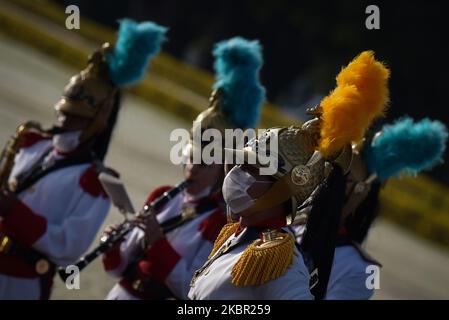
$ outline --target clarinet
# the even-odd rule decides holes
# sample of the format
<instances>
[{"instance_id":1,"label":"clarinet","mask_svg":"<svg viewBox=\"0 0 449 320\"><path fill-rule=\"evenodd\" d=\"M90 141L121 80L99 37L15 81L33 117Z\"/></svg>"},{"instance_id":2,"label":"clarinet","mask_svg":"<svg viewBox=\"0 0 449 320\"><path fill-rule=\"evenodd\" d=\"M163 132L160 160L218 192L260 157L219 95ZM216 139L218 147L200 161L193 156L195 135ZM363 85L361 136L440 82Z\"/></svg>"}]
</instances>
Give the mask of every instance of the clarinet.
<instances>
[{"instance_id":1,"label":"clarinet","mask_svg":"<svg viewBox=\"0 0 449 320\"><path fill-rule=\"evenodd\" d=\"M98 257L122 241L126 235L130 233L134 228L138 226L138 219L136 218L132 220L127 220L121 224L119 226L116 230L112 231L109 236L105 236L100 239L101 244L81 258L78 262L74 264L80 272L82 270ZM161 208L187 187L188 183L187 181L183 181L170 190L166 192L149 204L145 205L140 212L138 216L140 220L144 219L154 212ZM67 274L65 268L59 266L58 272L61 279L65 282L66 280L71 274Z\"/></svg>"}]
</instances>

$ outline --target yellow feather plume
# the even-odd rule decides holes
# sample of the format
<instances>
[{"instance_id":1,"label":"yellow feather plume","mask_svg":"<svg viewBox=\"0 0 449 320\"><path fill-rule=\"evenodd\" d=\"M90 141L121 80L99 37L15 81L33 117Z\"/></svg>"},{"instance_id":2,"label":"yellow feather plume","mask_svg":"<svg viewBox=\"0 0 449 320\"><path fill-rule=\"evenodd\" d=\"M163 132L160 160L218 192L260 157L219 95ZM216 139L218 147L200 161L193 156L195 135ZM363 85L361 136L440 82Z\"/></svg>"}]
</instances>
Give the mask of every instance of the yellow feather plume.
<instances>
[{"instance_id":1,"label":"yellow feather plume","mask_svg":"<svg viewBox=\"0 0 449 320\"><path fill-rule=\"evenodd\" d=\"M322 115L321 137L319 147L319 151L326 157L332 156L344 147L348 143L360 141L363 137L366 130L374 119L382 115L389 100L388 81L390 72L384 64L375 60L373 51L364 51L353 60L347 67L343 68L336 78L337 82L337 87L326 97L321 101Z\"/></svg>"}]
</instances>

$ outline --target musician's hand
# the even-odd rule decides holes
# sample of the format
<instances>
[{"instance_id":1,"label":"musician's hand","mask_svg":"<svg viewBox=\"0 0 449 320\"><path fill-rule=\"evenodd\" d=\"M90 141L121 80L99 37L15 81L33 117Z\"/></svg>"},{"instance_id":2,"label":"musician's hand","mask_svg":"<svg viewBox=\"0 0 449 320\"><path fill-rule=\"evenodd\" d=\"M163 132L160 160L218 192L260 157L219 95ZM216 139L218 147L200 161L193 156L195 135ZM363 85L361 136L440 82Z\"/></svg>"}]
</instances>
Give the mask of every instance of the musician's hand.
<instances>
[{"instance_id":1,"label":"musician's hand","mask_svg":"<svg viewBox=\"0 0 449 320\"><path fill-rule=\"evenodd\" d=\"M163 236L163 232L154 214L150 214L147 218L146 220L145 227L145 236L146 244L150 246L154 244Z\"/></svg>"},{"instance_id":2,"label":"musician's hand","mask_svg":"<svg viewBox=\"0 0 449 320\"><path fill-rule=\"evenodd\" d=\"M119 224L114 224L112 225L108 225L103 232L102 237L107 236L105 237L109 237L114 231L118 230L119 226Z\"/></svg>"},{"instance_id":3,"label":"musician's hand","mask_svg":"<svg viewBox=\"0 0 449 320\"><path fill-rule=\"evenodd\" d=\"M0 217L3 217L7 215L10 211L13 205L17 199L14 193L11 192L6 190L1 190L0 193Z\"/></svg>"}]
</instances>

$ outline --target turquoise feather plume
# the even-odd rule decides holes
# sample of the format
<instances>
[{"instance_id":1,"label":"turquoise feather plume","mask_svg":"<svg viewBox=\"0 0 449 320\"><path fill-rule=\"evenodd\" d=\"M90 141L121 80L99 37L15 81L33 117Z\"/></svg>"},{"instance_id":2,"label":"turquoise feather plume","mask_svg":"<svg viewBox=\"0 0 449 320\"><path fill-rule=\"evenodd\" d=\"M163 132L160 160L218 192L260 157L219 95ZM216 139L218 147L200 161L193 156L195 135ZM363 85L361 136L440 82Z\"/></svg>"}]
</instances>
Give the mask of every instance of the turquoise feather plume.
<instances>
[{"instance_id":1,"label":"turquoise feather plume","mask_svg":"<svg viewBox=\"0 0 449 320\"><path fill-rule=\"evenodd\" d=\"M386 125L383 127L380 135L374 138L371 144L365 148L364 153L368 169L370 173L376 173L380 180L384 181L391 177L403 174L415 175L424 170L427 170L442 162L442 157L445 150L448 133L447 129L444 124L439 121L432 121L426 118L418 122L414 123L411 118L405 117L397 121L391 125Z\"/></svg>"},{"instance_id":2,"label":"turquoise feather plume","mask_svg":"<svg viewBox=\"0 0 449 320\"><path fill-rule=\"evenodd\" d=\"M259 80L259 73L263 63L262 52L262 47L258 41L250 41L240 37L235 37L228 40L217 43L213 52L215 59L214 67L216 75L216 81L214 85L214 89L222 89L221 104L222 111L229 121L242 128L248 128L255 127L259 120L261 107L265 99L265 89L261 84Z\"/></svg>"},{"instance_id":3,"label":"turquoise feather plume","mask_svg":"<svg viewBox=\"0 0 449 320\"><path fill-rule=\"evenodd\" d=\"M135 83L142 79L145 73L149 60L155 56L160 50L161 45L165 38L166 28L155 23L149 22L138 23L129 19L123 19L119 21L120 25L117 42L112 53L108 54L106 58L108 63L111 80L118 86L130 85Z\"/></svg>"}]
</instances>

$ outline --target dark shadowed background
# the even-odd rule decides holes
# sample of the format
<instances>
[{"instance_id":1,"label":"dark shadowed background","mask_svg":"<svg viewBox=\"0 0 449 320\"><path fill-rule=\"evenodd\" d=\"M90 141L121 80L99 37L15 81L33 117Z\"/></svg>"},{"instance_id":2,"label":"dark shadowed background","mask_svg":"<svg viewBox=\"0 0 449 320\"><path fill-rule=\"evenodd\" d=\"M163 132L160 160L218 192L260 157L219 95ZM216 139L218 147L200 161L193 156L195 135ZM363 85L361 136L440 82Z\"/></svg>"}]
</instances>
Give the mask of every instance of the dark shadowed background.
<instances>
[{"instance_id":1,"label":"dark shadowed background","mask_svg":"<svg viewBox=\"0 0 449 320\"><path fill-rule=\"evenodd\" d=\"M390 121L405 114L417 119L427 117L438 119L449 125L447 97L449 62L447 15L443 1L327 1L252 0L240 1L225 0L207 1L153 0L114 1L100 0L56 0L63 5L76 4L84 15L103 24L116 28L116 20L125 16L140 20L150 19L169 27L169 42L163 47L167 52L189 63L211 70L212 64L211 48L215 42L237 35L260 40L264 48L265 64L262 73L262 79L268 90L269 99L289 112L302 116L306 107L313 105L335 85L334 78L342 66L363 50L371 49L376 52L376 57L386 62L392 71L390 86L391 92L391 102L386 121ZM365 26L366 15L365 10L372 3L380 8L380 30L368 30ZM449 185L449 162L433 171L431 176Z\"/></svg>"}]
</instances>

